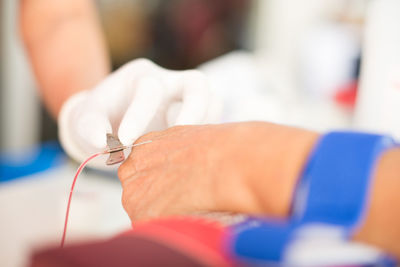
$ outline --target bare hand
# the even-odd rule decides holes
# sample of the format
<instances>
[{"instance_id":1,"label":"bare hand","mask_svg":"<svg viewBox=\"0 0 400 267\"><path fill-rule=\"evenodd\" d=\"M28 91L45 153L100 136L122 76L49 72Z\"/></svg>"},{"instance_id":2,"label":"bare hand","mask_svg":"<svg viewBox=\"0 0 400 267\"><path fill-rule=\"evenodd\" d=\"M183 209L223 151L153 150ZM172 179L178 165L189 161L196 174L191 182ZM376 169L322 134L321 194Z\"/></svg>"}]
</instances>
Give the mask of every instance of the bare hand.
<instances>
[{"instance_id":1,"label":"bare hand","mask_svg":"<svg viewBox=\"0 0 400 267\"><path fill-rule=\"evenodd\" d=\"M295 157L295 153L309 153L300 144L304 143L300 136L306 136L310 140L317 135L306 131L267 123L250 122L229 124L194 126L180 126L171 128L164 131L150 133L141 137L137 142L142 142L146 140L153 140L153 142L134 148L131 154L119 170L119 175L123 188L123 206L133 221L171 215L186 214L202 211L223 211L247 213L267 213L274 216L285 216L289 209L292 192L299 172L303 163L301 159L305 156ZM261 187L263 198L257 196ZM307 144L307 148L312 145Z\"/></svg>"}]
</instances>

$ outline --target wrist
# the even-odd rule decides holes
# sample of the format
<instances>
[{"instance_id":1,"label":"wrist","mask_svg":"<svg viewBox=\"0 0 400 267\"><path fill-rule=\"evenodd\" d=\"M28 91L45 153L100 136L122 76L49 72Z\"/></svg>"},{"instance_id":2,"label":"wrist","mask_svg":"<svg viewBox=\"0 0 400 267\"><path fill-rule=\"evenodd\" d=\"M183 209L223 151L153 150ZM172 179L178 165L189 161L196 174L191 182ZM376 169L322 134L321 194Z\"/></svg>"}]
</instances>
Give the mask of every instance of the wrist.
<instances>
[{"instance_id":1,"label":"wrist","mask_svg":"<svg viewBox=\"0 0 400 267\"><path fill-rule=\"evenodd\" d=\"M229 147L225 155L233 157L229 166L229 175L220 178L221 189L219 194L224 195L223 210L254 214L261 214L283 218L289 214L292 198L297 182L307 158L319 136L317 133L301 129L262 122L235 123L233 130L229 129L229 138L224 139L224 146ZM230 191L225 188L232 188Z\"/></svg>"},{"instance_id":2,"label":"wrist","mask_svg":"<svg viewBox=\"0 0 400 267\"><path fill-rule=\"evenodd\" d=\"M292 200L298 180L310 154L319 136L316 132L309 131L302 129L271 124L265 124L263 130L260 130L260 140L265 140L260 147L258 155L254 155L258 158L257 167L253 171L249 177L250 186L255 194L259 196L260 203L262 208L260 212L267 215L280 218L286 218L289 214ZM261 179L259 173L263 174Z\"/></svg>"}]
</instances>

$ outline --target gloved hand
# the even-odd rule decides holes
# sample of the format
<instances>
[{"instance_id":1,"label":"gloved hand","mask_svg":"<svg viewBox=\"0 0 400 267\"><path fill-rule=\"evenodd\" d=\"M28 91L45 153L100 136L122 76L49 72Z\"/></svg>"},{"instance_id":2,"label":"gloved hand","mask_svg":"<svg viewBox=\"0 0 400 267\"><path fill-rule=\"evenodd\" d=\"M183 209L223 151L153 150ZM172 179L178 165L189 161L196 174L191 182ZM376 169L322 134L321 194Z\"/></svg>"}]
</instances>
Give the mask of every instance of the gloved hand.
<instances>
[{"instance_id":1,"label":"gloved hand","mask_svg":"<svg viewBox=\"0 0 400 267\"><path fill-rule=\"evenodd\" d=\"M126 64L103 80L100 84L91 90L83 91L70 97L64 104L59 115L59 133L61 142L65 150L71 157L80 162L93 153L106 149L106 133L116 133L124 145L130 145L140 136L150 131L161 130L174 125L197 124L218 122L220 110L219 102L211 93L205 76L197 70L175 71L164 69L150 61L145 59L137 59ZM105 166L104 158L99 161L95 161L91 166L101 168Z\"/></svg>"}]
</instances>

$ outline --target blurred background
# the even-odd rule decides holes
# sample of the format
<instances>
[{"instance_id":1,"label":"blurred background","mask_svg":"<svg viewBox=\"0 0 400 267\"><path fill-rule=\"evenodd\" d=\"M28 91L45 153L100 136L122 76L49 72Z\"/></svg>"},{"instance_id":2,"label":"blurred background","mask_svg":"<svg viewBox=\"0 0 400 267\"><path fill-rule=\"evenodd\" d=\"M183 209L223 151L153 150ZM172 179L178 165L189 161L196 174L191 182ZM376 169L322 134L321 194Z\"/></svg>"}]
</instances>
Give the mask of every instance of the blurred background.
<instances>
[{"instance_id":1,"label":"blurred background","mask_svg":"<svg viewBox=\"0 0 400 267\"><path fill-rule=\"evenodd\" d=\"M331 0L327 1L309 0L299 3L295 1L249 0L175 0L171 1L151 0L118 0L112 1L102 0L97 2L114 69L135 58L142 57L149 58L164 67L175 69L195 68L204 63L233 51L247 52L229 57L225 61L206 68L218 68L218 75L212 69L210 76L224 76L233 72L240 72L241 85L249 80L250 84L239 89L245 93L254 89L248 87L257 86L257 90L284 93L295 93L295 98L303 98L307 93L317 97L326 96L340 98L340 103L351 107L351 96L341 96L339 92L356 87L360 60L362 28L367 0ZM39 142L57 139L56 125L41 104L35 86L18 34L17 19L18 1L3 0L1 7L1 149L18 149L28 147ZM249 111L247 101L234 112L239 113L227 119L264 118L256 111ZM228 87L236 82L231 82L223 87ZM281 111L270 110L271 114ZM254 72L260 73L259 78ZM217 81L218 86L223 81Z\"/></svg>"},{"instance_id":2,"label":"blurred background","mask_svg":"<svg viewBox=\"0 0 400 267\"><path fill-rule=\"evenodd\" d=\"M242 0L232 0L205 1L191 0L187 1L131 0L118 0L114 1L102 0L97 2L114 69L135 58L146 57L167 68L178 69L194 68L204 62L236 49L248 48L246 33L251 15L252 1ZM17 15L18 1L1 1L1 24L2 28L1 43L1 68L2 130L1 149L15 149L27 147L38 142L57 138L56 126L43 107L38 99L34 80L30 72L18 34Z\"/></svg>"},{"instance_id":3,"label":"blurred background","mask_svg":"<svg viewBox=\"0 0 400 267\"><path fill-rule=\"evenodd\" d=\"M384 132L400 137L400 89L400 51L399 16L396 8L386 7L385 2L400 6L398 0L301 0L97 0L97 4L114 69L135 58L146 57L166 68L177 69L199 68L206 73L213 89L223 102L222 121L264 120L322 131L337 128L358 128ZM1 98L0 145L0 266L26 266L32 248L48 243L55 243L59 241L67 194L76 164L68 161L57 144L57 126L42 105L19 35L17 21L19 0L1 0L0 5L0 94ZM131 226L120 204L121 191L118 179L108 179L105 175L89 169L78 182L71 219L70 236L76 239L110 236ZM12 176L3 176L5 167ZM59 166L50 170L49 166Z\"/></svg>"}]
</instances>

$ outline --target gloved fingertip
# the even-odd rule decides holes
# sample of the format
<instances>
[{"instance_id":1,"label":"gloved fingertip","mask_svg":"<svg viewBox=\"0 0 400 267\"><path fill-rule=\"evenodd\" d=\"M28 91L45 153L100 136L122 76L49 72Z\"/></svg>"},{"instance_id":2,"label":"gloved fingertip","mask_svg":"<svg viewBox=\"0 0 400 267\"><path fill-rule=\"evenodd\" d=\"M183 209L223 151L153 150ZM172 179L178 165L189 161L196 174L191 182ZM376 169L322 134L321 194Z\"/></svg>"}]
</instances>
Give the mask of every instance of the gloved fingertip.
<instances>
[{"instance_id":1,"label":"gloved fingertip","mask_svg":"<svg viewBox=\"0 0 400 267\"><path fill-rule=\"evenodd\" d=\"M104 149L107 145L107 133L112 133L112 128L110 123L107 117L96 113L91 114L87 114L85 119L81 121L78 131L81 138L85 140L89 145L98 149Z\"/></svg>"},{"instance_id":2,"label":"gloved fingertip","mask_svg":"<svg viewBox=\"0 0 400 267\"><path fill-rule=\"evenodd\" d=\"M176 124L180 111L182 108L182 103L180 102L175 102L171 104L170 105L167 110L166 117L166 119L168 127L174 126Z\"/></svg>"},{"instance_id":3,"label":"gloved fingertip","mask_svg":"<svg viewBox=\"0 0 400 267\"><path fill-rule=\"evenodd\" d=\"M118 134L118 136L120 140L123 145L127 146L132 144L136 141L137 137L135 136L129 135L124 133L126 132L122 131L119 131Z\"/></svg>"},{"instance_id":4,"label":"gloved fingertip","mask_svg":"<svg viewBox=\"0 0 400 267\"><path fill-rule=\"evenodd\" d=\"M90 144L94 147L99 148L97 149L103 148L107 146L107 138L106 136L107 132L103 132L103 130L101 133L93 134L91 138L88 140Z\"/></svg>"},{"instance_id":5,"label":"gloved fingertip","mask_svg":"<svg viewBox=\"0 0 400 267\"><path fill-rule=\"evenodd\" d=\"M131 145L136 139L134 136L133 129L126 124L128 123L124 120L123 120L120 125L118 131L118 137L123 145Z\"/></svg>"}]
</instances>

